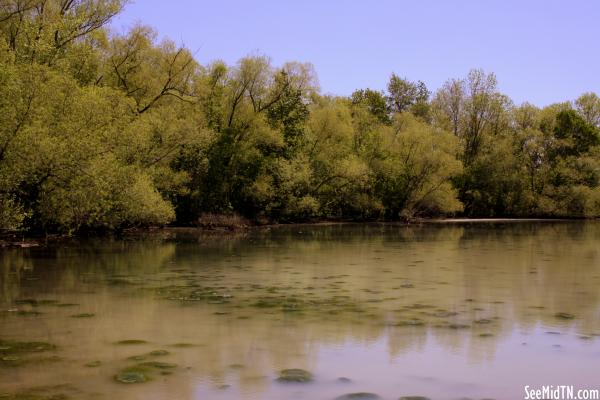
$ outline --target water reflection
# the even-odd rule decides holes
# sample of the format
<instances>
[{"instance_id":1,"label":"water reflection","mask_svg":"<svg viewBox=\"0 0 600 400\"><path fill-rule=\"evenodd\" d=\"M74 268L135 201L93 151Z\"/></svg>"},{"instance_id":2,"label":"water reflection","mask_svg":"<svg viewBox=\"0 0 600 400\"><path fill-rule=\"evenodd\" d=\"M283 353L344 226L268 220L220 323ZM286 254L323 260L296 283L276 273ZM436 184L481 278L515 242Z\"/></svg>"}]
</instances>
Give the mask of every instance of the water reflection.
<instances>
[{"instance_id":1,"label":"water reflection","mask_svg":"<svg viewBox=\"0 0 600 400\"><path fill-rule=\"evenodd\" d=\"M1 365L0 387L10 393L30 387L69 384L69 397L144 398L276 399L281 398L331 399L348 391L371 391L390 399L413 393L444 399L467 397L521 398L523 384L553 384L559 378L588 387L596 383L593 371L598 362L600 258L598 247L600 223L532 223L404 226L362 225L274 228L230 237L199 237L185 230L126 240L96 240L38 248L12 249L1 252L0 340L47 341L57 345L54 361ZM110 378L131 363L126 358L159 349L170 352L160 360L179 365L172 375L158 375L149 383L122 386ZM315 372L316 383L288 386L274 382L278 369L301 368ZM147 341L138 345L114 345L125 338ZM98 360L99 367L86 368L82 365ZM353 382L342 385L336 378L348 377Z\"/></svg>"}]
</instances>

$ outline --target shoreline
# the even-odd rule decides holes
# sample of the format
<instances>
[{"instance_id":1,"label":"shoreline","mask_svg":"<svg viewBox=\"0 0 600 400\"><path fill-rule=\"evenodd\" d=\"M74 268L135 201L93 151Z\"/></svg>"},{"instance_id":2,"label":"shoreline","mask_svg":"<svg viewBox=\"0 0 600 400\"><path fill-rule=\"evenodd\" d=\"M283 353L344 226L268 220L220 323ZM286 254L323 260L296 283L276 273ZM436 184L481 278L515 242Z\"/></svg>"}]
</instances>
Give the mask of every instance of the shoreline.
<instances>
[{"instance_id":1,"label":"shoreline","mask_svg":"<svg viewBox=\"0 0 600 400\"><path fill-rule=\"evenodd\" d=\"M259 225L251 225L231 227L223 226L210 227L194 226L135 227L125 229L119 232L114 232L106 234L72 235L51 234L46 236L38 235L28 235L24 233L16 232L0 234L0 249L15 248L28 248L44 246L50 243L84 239L108 237L116 237L120 238L137 237L144 235L188 233L186 234L205 234L211 236L226 236L248 232L276 229L308 227L339 226L349 225L358 226L400 226L405 227L423 225L468 224L539 223L589 222L599 220L592 218L422 218L409 221L343 221L325 220L310 222L278 223Z\"/></svg>"}]
</instances>

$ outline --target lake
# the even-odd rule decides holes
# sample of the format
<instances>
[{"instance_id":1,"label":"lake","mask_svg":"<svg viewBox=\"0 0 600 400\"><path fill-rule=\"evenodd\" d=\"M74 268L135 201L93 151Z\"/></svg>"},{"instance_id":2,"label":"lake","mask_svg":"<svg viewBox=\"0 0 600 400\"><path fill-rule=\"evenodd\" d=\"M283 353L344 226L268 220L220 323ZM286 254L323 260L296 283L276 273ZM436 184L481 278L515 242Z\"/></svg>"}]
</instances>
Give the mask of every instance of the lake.
<instances>
[{"instance_id":1,"label":"lake","mask_svg":"<svg viewBox=\"0 0 600 400\"><path fill-rule=\"evenodd\" d=\"M277 227L223 235L196 234L190 230L171 230L120 239L79 239L36 248L3 249L0 254L0 399L297 399L376 398L368 395L340 397L347 394L364 392L395 400L405 396L424 396L433 400L478 399L523 399L525 386L560 385L597 389L600 360L600 222L549 222L433 223L413 226L368 224Z\"/></svg>"}]
</instances>

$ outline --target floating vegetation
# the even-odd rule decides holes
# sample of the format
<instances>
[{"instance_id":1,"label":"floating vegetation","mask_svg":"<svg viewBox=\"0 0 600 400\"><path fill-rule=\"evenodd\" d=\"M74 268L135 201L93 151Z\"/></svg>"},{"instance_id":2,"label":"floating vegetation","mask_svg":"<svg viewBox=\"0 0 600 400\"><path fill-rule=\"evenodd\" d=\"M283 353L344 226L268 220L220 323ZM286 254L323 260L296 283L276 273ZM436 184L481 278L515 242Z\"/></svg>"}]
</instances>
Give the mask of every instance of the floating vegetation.
<instances>
[{"instance_id":1,"label":"floating vegetation","mask_svg":"<svg viewBox=\"0 0 600 400\"><path fill-rule=\"evenodd\" d=\"M410 327L408 326L416 327L425 326L425 321L424 321L420 319L406 319L408 320L403 320L392 323L391 326L400 327Z\"/></svg>"},{"instance_id":2,"label":"floating vegetation","mask_svg":"<svg viewBox=\"0 0 600 400\"><path fill-rule=\"evenodd\" d=\"M200 346L201 345L191 343L187 343L183 342L184 343L176 343L169 345L172 347L183 348L187 348Z\"/></svg>"},{"instance_id":3,"label":"floating vegetation","mask_svg":"<svg viewBox=\"0 0 600 400\"><path fill-rule=\"evenodd\" d=\"M228 293L220 293L211 287L201 287L197 284L193 284L189 285L172 285L155 289L156 294L161 298L183 302L205 302L211 304L224 304L229 302L232 295Z\"/></svg>"},{"instance_id":4,"label":"floating vegetation","mask_svg":"<svg viewBox=\"0 0 600 400\"><path fill-rule=\"evenodd\" d=\"M435 312L432 315L439 318L446 318L458 315L458 313L456 312L452 312L444 310L439 310Z\"/></svg>"},{"instance_id":5,"label":"floating vegetation","mask_svg":"<svg viewBox=\"0 0 600 400\"><path fill-rule=\"evenodd\" d=\"M98 367L102 365L101 361L96 360L85 364L85 366L90 368L94 368Z\"/></svg>"},{"instance_id":6,"label":"floating vegetation","mask_svg":"<svg viewBox=\"0 0 600 400\"><path fill-rule=\"evenodd\" d=\"M281 371L277 380L278 382L287 383L308 383L313 381L313 375L308 371L301 369L286 369Z\"/></svg>"},{"instance_id":7,"label":"floating vegetation","mask_svg":"<svg viewBox=\"0 0 600 400\"><path fill-rule=\"evenodd\" d=\"M123 340L115 342L114 344L119 345L136 345L147 344L148 342L144 340L136 339L126 339L128 340Z\"/></svg>"},{"instance_id":8,"label":"floating vegetation","mask_svg":"<svg viewBox=\"0 0 600 400\"><path fill-rule=\"evenodd\" d=\"M163 349L159 350L155 350L148 353L151 356L165 356L171 354L166 350L162 350Z\"/></svg>"},{"instance_id":9,"label":"floating vegetation","mask_svg":"<svg viewBox=\"0 0 600 400\"><path fill-rule=\"evenodd\" d=\"M237 285L229 287L221 286L200 286L195 282L194 285L187 284L171 285L150 289L160 298L177 301L184 303L190 303L199 302L216 305L229 305L231 309L214 311L213 315L230 315L234 309L242 309L246 307L268 309L281 312L302 315L306 312L320 313L324 318L331 314L348 313L360 313L365 311L355 300L347 296L338 295L343 291L339 286L326 285L332 288L327 292L335 295L326 297L318 296L311 292L305 292L300 295L289 294L295 287L287 286L269 286L257 284ZM240 319L249 318L242 316L235 316ZM377 303L381 300L370 300ZM237 293L234 297L231 292Z\"/></svg>"},{"instance_id":10,"label":"floating vegetation","mask_svg":"<svg viewBox=\"0 0 600 400\"><path fill-rule=\"evenodd\" d=\"M5 400L66 400L72 398L66 393L73 393L78 391L69 385L64 385L46 386L30 388L13 393L0 393L0 399Z\"/></svg>"},{"instance_id":11,"label":"floating vegetation","mask_svg":"<svg viewBox=\"0 0 600 400\"><path fill-rule=\"evenodd\" d=\"M144 383L150 379L142 372L135 370L125 370L115 374L114 379L118 382L127 384L138 383Z\"/></svg>"},{"instance_id":12,"label":"floating vegetation","mask_svg":"<svg viewBox=\"0 0 600 400\"><path fill-rule=\"evenodd\" d=\"M154 374L159 373L163 375L171 374L171 370L177 368L176 364L152 361L137 364L133 366L127 367L118 372L113 378L116 381L120 383L130 384L135 383L143 383L152 379Z\"/></svg>"},{"instance_id":13,"label":"floating vegetation","mask_svg":"<svg viewBox=\"0 0 600 400\"><path fill-rule=\"evenodd\" d=\"M69 316L72 318L91 318L95 316L95 314L93 313L79 313L81 314L76 314Z\"/></svg>"},{"instance_id":14,"label":"floating vegetation","mask_svg":"<svg viewBox=\"0 0 600 400\"><path fill-rule=\"evenodd\" d=\"M18 310L16 313L16 315L23 316L38 316L42 314L43 313L37 310Z\"/></svg>"},{"instance_id":15,"label":"floating vegetation","mask_svg":"<svg viewBox=\"0 0 600 400\"><path fill-rule=\"evenodd\" d=\"M355 393L351 393L336 397L336 400L377 400L381 398L379 395L373 393L363 392L357 392Z\"/></svg>"},{"instance_id":16,"label":"floating vegetation","mask_svg":"<svg viewBox=\"0 0 600 400\"><path fill-rule=\"evenodd\" d=\"M22 358L15 356L4 356L0 357L0 365L4 364L4 363L8 365L12 364L17 363L22 360L20 359Z\"/></svg>"},{"instance_id":17,"label":"floating vegetation","mask_svg":"<svg viewBox=\"0 0 600 400\"><path fill-rule=\"evenodd\" d=\"M448 325L448 328L456 330L462 329L466 329L470 328L470 326L465 324L452 323Z\"/></svg>"},{"instance_id":18,"label":"floating vegetation","mask_svg":"<svg viewBox=\"0 0 600 400\"><path fill-rule=\"evenodd\" d=\"M573 314L568 313L564 312L559 312L555 314L554 313L555 318L565 320L571 320L575 318L575 315Z\"/></svg>"},{"instance_id":19,"label":"floating vegetation","mask_svg":"<svg viewBox=\"0 0 600 400\"><path fill-rule=\"evenodd\" d=\"M135 355L127 358L127 360L136 361L144 361L148 359L147 355Z\"/></svg>"},{"instance_id":20,"label":"floating vegetation","mask_svg":"<svg viewBox=\"0 0 600 400\"><path fill-rule=\"evenodd\" d=\"M164 370L165 369L171 369L176 367L178 365L171 363L162 362L154 361L147 361L149 362L145 362L138 364L138 367L151 368Z\"/></svg>"},{"instance_id":21,"label":"floating vegetation","mask_svg":"<svg viewBox=\"0 0 600 400\"><path fill-rule=\"evenodd\" d=\"M22 305L29 305L33 307L48 305L50 305L58 303L58 301L49 299L19 299L14 301L15 304Z\"/></svg>"},{"instance_id":22,"label":"floating vegetation","mask_svg":"<svg viewBox=\"0 0 600 400\"><path fill-rule=\"evenodd\" d=\"M13 353L27 353L48 351L57 349L55 345L45 342L26 342L4 341L0 340L0 354Z\"/></svg>"},{"instance_id":23,"label":"floating vegetation","mask_svg":"<svg viewBox=\"0 0 600 400\"><path fill-rule=\"evenodd\" d=\"M171 353L166 350L155 350L148 353L140 355L137 355L131 356L127 358L128 360L137 361L144 361L148 359L153 357L157 357L166 356L170 354Z\"/></svg>"},{"instance_id":24,"label":"floating vegetation","mask_svg":"<svg viewBox=\"0 0 600 400\"><path fill-rule=\"evenodd\" d=\"M422 396L402 396L404 397L400 397L399 400L431 400L430 398Z\"/></svg>"},{"instance_id":25,"label":"floating vegetation","mask_svg":"<svg viewBox=\"0 0 600 400\"><path fill-rule=\"evenodd\" d=\"M118 286L128 286L135 285L135 282L127 278L115 277L106 280L107 285Z\"/></svg>"},{"instance_id":26,"label":"floating vegetation","mask_svg":"<svg viewBox=\"0 0 600 400\"><path fill-rule=\"evenodd\" d=\"M27 356L33 353L37 353L51 351L56 349L55 345L45 342L27 342L5 341L0 341L0 367L6 367L17 366L29 361L33 361L35 360L27 357ZM46 358L44 359L36 359L35 361L57 361L59 358Z\"/></svg>"},{"instance_id":27,"label":"floating vegetation","mask_svg":"<svg viewBox=\"0 0 600 400\"><path fill-rule=\"evenodd\" d=\"M433 305L417 303L415 303L413 304L404 306L405 309L413 310L417 310L430 309L435 307Z\"/></svg>"}]
</instances>

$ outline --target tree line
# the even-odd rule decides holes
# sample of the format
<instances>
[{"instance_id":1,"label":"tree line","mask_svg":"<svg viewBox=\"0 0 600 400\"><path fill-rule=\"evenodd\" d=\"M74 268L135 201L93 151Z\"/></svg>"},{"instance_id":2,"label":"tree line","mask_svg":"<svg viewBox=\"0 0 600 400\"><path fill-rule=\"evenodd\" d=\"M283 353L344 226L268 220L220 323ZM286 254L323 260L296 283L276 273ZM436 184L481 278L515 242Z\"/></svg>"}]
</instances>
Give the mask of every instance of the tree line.
<instances>
[{"instance_id":1,"label":"tree line","mask_svg":"<svg viewBox=\"0 0 600 400\"><path fill-rule=\"evenodd\" d=\"M488 216L600 217L600 97L587 92L575 100L540 108L528 103L517 105L498 90L495 75L474 69L465 78L449 80L432 94L423 82L413 82L392 73L385 91L358 89L349 97L321 95L313 66L294 62L275 67L266 56L248 56L231 66L219 61L201 65L188 49L169 40L159 40L154 29L139 24L123 34L111 32L106 25L124 6L123 0L0 0L0 229L75 233L83 230L117 229L129 226L195 223L203 213L238 214L256 221L300 221L329 218L362 220L395 219L443 215Z\"/></svg>"}]
</instances>

